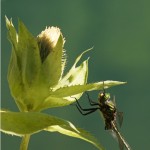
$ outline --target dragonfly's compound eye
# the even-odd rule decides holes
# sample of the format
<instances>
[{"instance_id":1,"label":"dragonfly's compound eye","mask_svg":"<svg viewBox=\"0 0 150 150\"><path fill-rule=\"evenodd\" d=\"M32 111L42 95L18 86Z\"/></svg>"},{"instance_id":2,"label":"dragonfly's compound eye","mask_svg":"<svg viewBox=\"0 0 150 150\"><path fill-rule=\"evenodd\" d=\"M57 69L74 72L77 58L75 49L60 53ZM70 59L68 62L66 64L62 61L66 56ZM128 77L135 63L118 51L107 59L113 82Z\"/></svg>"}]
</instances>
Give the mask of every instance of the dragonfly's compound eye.
<instances>
[{"instance_id":1,"label":"dragonfly's compound eye","mask_svg":"<svg viewBox=\"0 0 150 150\"><path fill-rule=\"evenodd\" d=\"M104 97L105 94L104 93L100 93L100 97Z\"/></svg>"}]
</instances>

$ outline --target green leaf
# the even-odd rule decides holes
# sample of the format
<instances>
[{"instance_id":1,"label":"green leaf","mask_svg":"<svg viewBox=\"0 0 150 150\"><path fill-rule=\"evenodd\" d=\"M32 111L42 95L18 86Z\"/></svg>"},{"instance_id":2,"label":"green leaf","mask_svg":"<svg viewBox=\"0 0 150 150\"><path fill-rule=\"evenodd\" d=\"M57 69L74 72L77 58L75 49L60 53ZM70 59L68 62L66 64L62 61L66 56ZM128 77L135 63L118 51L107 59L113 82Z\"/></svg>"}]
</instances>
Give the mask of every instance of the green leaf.
<instances>
[{"instance_id":1,"label":"green leaf","mask_svg":"<svg viewBox=\"0 0 150 150\"><path fill-rule=\"evenodd\" d=\"M37 106L35 105L39 105L42 100L47 96L49 91L48 87L48 83L47 82L47 87L45 83L39 79L39 74L41 71L41 62L40 55L36 39L32 36L32 35L27 29L23 23L19 20L18 31L18 35L13 25L11 20L9 21L6 17L6 24L8 31L8 38L12 45L12 51L8 72L8 80L11 93L20 110L25 111L31 109L35 109L33 108Z\"/></svg>"},{"instance_id":2,"label":"green leaf","mask_svg":"<svg viewBox=\"0 0 150 150\"><path fill-rule=\"evenodd\" d=\"M107 80L109 81L104 81L104 85L103 86L103 82L91 83L92 84L80 85L76 85L68 87L64 87L59 89L55 91L51 91L50 94L50 96L45 99L38 109L38 112L40 109L40 111L44 109L55 107L59 107L69 105L74 102L75 102L75 98L78 99L80 98L83 92L88 91L99 90L103 90L104 87L106 89L111 87L114 86L125 84L127 82L111 81Z\"/></svg>"},{"instance_id":3,"label":"green leaf","mask_svg":"<svg viewBox=\"0 0 150 150\"><path fill-rule=\"evenodd\" d=\"M18 35L13 25L12 20L13 19L9 20L7 19L9 18L5 17L6 19L6 24L8 31L8 38L10 42L12 45L12 51L9 65L7 79L8 77L8 81L11 93L15 100L22 94L22 85L23 85L22 81L20 68L20 64L18 60L17 48L19 47L17 46L18 40ZM21 109L24 107L22 103L22 106L20 106L21 102L15 101L17 104L20 110Z\"/></svg>"},{"instance_id":4,"label":"green leaf","mask_svg":"<svg viewBox=\"0 0 150 150\"><path fill-rule=\"evenodd\" d=\"M51 132L58 132L66 135L84 140L91 143L91 144L95 145L98 149L103 150L103 148L97 141L94 137L87 132L81 129L77 128L71 123L65 120L52 116L43 113L33 112L15 112L5 111L1 111L1 130L2 132L18 136L22 136L26 134L33 134L42 130L45 130Z\"/></svg>"},{"instance_id":5,"label":"green leaf","mask_svg":"<svg viewBox=\"0 0 150 150\"><path fill-rule=\"evenodd\" d=\"M59 88L58 90L50 92L50 96L61 97L65 97L73 95L87 91L100 90L112 87L113 86L122 85L120 84L125 84L126 82L113 81L109 80L111 81L107 80L109 81L104 81L104 86L103 84L103 80L102 82L98 82L84 85L76 85L68 87Z\"/></svg>"},{"instance_id":6,"label":"green leaf","mask_svg":"<svg viewBox=\"0 0 150 150\"><path fill-rule=\"evenodd\" d=\"M92 48L87 50L86 50L78 56L76 60L75 61L75 62L72 67L66 75L61 79L57 85L51 88L51 89L55 90L60 88L61 87L75 85L81 84L80 85L86 84L88 76L88 59L83 62L77 67L77 64L83 55L84 54L89 51L93 49Z\"/></svg>"},{"instance_id":7,"label":"green leaf","mask_svg":"<svg viewBox=\"0 0 150 150\"><path fill-rule=\"evenodd\" d=\"M75 99L69 101L69 100L65 98L55 97L50 96L46 99L45 99L43 103L42 102L40 106L36 108L36 111L41 111L45 109L56 107L59 107L66 106L74 102Z\"/></svg>"},{"instance_id":8,"label":"green leaf","mask_svg":"<svg viewBox=\"0 0 150 150\"><path fill-rule=\"evenodd\" d=\"M65 135L81 139L86 141L96 146L98 149L103 150L104 150L103 146L99 143L98 142L96 138L86 131L82 129L78 128L77 128L70 122L66 122L66 124L64 125L58 125L49 127L44 130L52 132L58 132Z\"/></svg>"},{"instance_id":9,"label":"green leaf","mask_svg":"<svg viewBox=\"0 0 150 150\"><path fill-rule=\"evenodd\" d=\"M27 88L31 87L34 84L38 84L39 82L38 75L40 72L41 64L41 60L38 45L36 39L34 37L28 30L23 23L19 19L19 24L18 42L17 53L19 57L18 57L20 65L22 76L23 83L26 87Z\"/></svg>"},{"instance_id":10,"label":"green leaf","mask_svg":"<svg viewBox=\"0 0 150 150\"><path fill-rule=\"evenodd\" d=\"M23 136L25 134L34 134L32 133L38 132L51 125L55 125L60 123L61 121L56 118L57 117L49 116L49 115L36 112L15 112L5 111L1 111L1 130L6 133L19 136Z\"/></svg>"},{"instance_id":11,"label":"green leaf","mask_svg":"<svg viewBox=\"0 0 150 150\"><path fill-rule=\"evenodd\" d=\"M18 37L16 30L14 27L13 22L12 24L12 19L9 20L5 15L6 22L6 26L8 30L9 31L7 35L8 35L8 38L14 48L15 49L16 49Z\"/></svg>"}]
</instances>

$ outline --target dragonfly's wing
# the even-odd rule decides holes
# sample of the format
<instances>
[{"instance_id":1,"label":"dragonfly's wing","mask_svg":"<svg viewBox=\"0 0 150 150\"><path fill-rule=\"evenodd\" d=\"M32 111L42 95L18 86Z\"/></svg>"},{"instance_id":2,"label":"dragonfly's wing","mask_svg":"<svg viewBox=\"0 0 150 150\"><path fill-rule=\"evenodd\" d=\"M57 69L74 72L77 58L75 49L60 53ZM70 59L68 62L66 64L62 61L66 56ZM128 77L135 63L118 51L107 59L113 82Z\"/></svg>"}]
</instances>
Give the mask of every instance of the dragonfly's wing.
<instances>
[{"instance_id":1,"label":"dragonfly's wing","mask_svg":"<svg viewBox=\"0 0 150 150\"><path fill-rule=\"evenodd\" d=\"M117 110L117 118L120 128L122 126L123 120L123 112L118 112Z\"/></svg>"},{"instance_id":2,"label":"dragonfly's wing","mask_svg":"<svg viewBox=\"0 0 150 150\"><path fill-rule=\"evenodd\" d=\"M116 135L118 139L119 146L120 150L123 150L124 148L124 144L120 138L120 137Z\"/></svg>"},{"instance_id":3,"label":"dragonfly's wing","mask_svg":"<svg viewBox=\"0 0 150 150\"><path fill-rule=\"evenodd\" d=\"M112 135L118 142L120 150L123 150L124 148L124 144L120 136L118 135L121 135L117 133L119 133L117 125L116 121L115 123L114 121L112 125L113 125Z\"/></svg>"},{"instance_id":4,"label":"dragonfly's wing","mask_svg":"<svg viewBox=\"0 0 150 150\"><path fill-rule=\"evenodd\" d=\"M124 145L122 141L118 135L117 135L115 131L111 130L110 134L111 134L114 139L118 142L119 148L120 150L124 150Z\"/></svg>"},{"instance_id":5,"label":"dragonfly's wing","mask_svg":"<svg viewBox=\"0 0 150 150\"><path fill-rule=\"evenodd\" d=\"M104 123L105 125L105 119L101 111L98 111Z\"/></svg>"},{"instance_id":6,"label":"dragonfly's wing","mask_svg":"<svg viewBox=\"0 0 150 150\"><path fill-rule=\"evenodd\" d=\"M115 96L113 96L113 100L112 100L115 106L116 106L116 103Z\"/></svg>"},{"instance_id":7,"label":"dragonfly's wing","mask_svg":"<svg viewBox=\"0 0 150 150\"><path fill-rule=\"evenodd\" d=\"M128 144L125 140L123 136L121 134L117 128L116 124L114 123L116 122L112 122L113 130L115 133L116 137L117 137L120 149L121 150L125 149L124 148L125 146L127 150L131 150L130 146Z\"/></svg>"},{"instance_id":8,"label":"dragonfly's wing","mask_svg":"<svg viewBox=\"0 0 150 150\"><path fill-rule=\"evenodd\" d=\"M120 112L117 110L117 120L119 124L120 128L122 126L123 120L123 112ZM117 109L117 106L115 99L115 95L113 98L113 102Z\"/></svg>"},{"instance_id":9,"label":"dragonfly's wing","mask_svg":"<svg viewBox=\"0 0 150 150\"><path fill-rule=\"evenodd\" d=\"M118 136L116 133L118 140L120 150L124 150L124 146L126 149L127 150L131 150L131 148L129 144L128 145L127 140L126 142L124 138L119 132ZM120 136L119 137L119 135L120 135Z\"/></svg>"}]
</instances>

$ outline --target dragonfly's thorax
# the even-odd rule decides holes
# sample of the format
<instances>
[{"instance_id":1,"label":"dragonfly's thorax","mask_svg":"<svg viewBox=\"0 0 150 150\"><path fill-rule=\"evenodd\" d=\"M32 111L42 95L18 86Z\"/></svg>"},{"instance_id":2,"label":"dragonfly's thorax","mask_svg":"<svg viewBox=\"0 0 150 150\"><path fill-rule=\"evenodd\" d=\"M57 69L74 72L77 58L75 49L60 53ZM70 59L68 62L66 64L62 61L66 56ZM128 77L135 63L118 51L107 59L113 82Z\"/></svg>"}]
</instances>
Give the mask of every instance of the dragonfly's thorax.
<instances>
[{"instance_id":1,"label":"dragonfly's thorax","mask_svg":"<svg viewBox=\"0 0 150 150\"><path fill-rule=\"evenodd\" d=\"M102 113L105 120L105 128L106 130L111 129L113 128L111 122L115 120L116 120L116 109L115 105L110 99L110 95L106 93L102 92L104 93L100 93L99 96L99 100L100 110Z\"/></svg>"}]
</instances>

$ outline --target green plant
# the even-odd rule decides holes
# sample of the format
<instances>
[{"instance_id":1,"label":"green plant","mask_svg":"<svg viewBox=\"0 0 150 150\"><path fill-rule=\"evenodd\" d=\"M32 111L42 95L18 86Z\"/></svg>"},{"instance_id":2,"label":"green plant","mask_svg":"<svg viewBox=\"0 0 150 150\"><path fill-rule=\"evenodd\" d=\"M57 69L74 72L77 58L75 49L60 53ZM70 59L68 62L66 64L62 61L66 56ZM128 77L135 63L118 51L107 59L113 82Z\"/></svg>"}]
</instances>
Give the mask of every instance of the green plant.
<instances>
[{"instance_id":1,"label":"green plant","mask_svg":"<svg viewBox=\"0 0 150 150\"><path fill-rule=\"evenodd\" d=\"M65 41L61 32L59 28L53 27L48 27L43 31L35 38L27 29L23 23L19 19L18 28L18 33L13 25L12 21L6 18L6 24L8 31L8 38L12 46L12 50L10 62L8 72L8 81L11 93L20 111L21 112L16 112L1 110L1 130L2 132L22 137L22 142L19 150L27 150L30 137L33 134L39 132L43 130L50 132L58 132L70 136L82 139L95 145L98 149L102 150L104 149L100 143L91 135L88 132L78 128L70 122L66 120L49 115L41 112L45 109L56 107L60 107L72 104L75 100L75 98L78 99L82 96L83 92L87 91L98 90L103 89L103 82L87 83L88 73L88 59L84 61L79 65L77 65L82 55L92 49L87 50L77 57L74 64L67 74L65 76L63 73L66 63L66 59L65 50L63 49ZM105 81L105 88L107 88L118 85L123 84L125 82L113 81Z\"/></svg>"}]
</instances>

